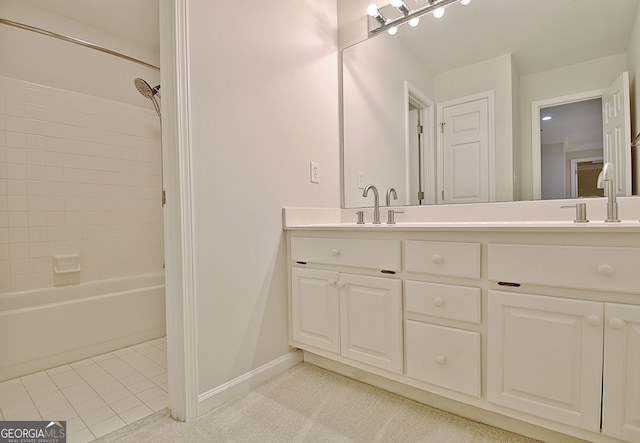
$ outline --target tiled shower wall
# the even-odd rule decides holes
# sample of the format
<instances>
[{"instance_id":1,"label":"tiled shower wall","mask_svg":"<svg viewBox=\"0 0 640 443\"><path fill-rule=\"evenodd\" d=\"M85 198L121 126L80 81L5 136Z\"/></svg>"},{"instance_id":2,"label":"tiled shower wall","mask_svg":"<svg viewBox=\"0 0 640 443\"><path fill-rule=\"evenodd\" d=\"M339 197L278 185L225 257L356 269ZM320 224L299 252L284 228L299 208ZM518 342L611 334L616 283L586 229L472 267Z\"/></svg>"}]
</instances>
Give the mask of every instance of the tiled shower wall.
<instances>
[{"instance_id":1,"label":"tiled shower wall","mask_svg":"<svg viewBox=\"0 0 640 443\"><path fill-rule=\"evenodd\" d=\"M163 270L163 228L162 224L160 122L150 103L148 109L4 77L0 77L0 293L118 277ZM80 253L81 272L58 275L53 274L53 256Z\"/></svg>"}]
</instances>

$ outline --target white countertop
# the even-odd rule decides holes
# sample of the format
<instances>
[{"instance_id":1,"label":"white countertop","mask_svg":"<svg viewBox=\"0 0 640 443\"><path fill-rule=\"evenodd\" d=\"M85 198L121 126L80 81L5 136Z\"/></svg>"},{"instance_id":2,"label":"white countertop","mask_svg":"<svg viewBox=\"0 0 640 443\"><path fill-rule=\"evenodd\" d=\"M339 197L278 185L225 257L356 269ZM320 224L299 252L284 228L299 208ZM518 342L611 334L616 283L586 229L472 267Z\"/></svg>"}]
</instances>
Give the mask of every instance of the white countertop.
<instances>
[{"instance_id":1,"label":"white countertop","mask_svg":"<svg viewBox=\"0 0 640 443\"><path fill-rule=\"evenodd\" d=\"M584 232L588 231L607 232L640 232L640 221L623 221L619 223L592 222L586 223L578 223L562 221L533 221L529 222L523 221L469 221L467 222L404 222L393 224L382 223L378 225L371 224L341 223L293 224L285 226L285 230L364 230L369 231L392 230L439 230L523 230L530 231L534 230L547 231L553 230L564 231L577 231Z\"/></svg>"},{"instance_id":2,"label":"white countertop","mask_svg":"<svg viewBox=\"0 0 640 443\"><path fill-rule=\"evenodd\" d=\"M561 207L576 201L550 201L495 203L480 205L451 205L419 207L394 207L393 209L401 212L396 214L396 224L386 224L387 208L380 208L381 224L376 225L372 224L372 208L341 209L337 208L283 208L283 229L288 230L356 230L369 231L392 230L424 231L463 230L522 231L592 232L605 233L640 232L640 197L627 197L619 210L621 222L605 222L606 214L606 199L590 199L587 206L589 223L577 223L573 221L574 212ZM356 210L365 210L365 224L356 224Z\"/></svg>"}]
</instances>

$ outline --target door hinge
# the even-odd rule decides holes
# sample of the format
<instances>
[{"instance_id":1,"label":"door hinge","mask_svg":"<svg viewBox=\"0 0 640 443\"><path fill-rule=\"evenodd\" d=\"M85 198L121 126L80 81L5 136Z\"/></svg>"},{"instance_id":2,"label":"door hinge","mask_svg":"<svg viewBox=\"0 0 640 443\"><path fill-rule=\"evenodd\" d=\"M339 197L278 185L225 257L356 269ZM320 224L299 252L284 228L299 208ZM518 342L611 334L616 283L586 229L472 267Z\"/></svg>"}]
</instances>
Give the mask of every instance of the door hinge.
<instances>
[{"instance_id":1,"label":"door hinge","mask_svg":"<svg viewBox=\"0 0 640 443\"><path fill-rule=\"evenodd\" d=\"M166 191L164 190L162 190L162 206L164 207L166 204Z\"/></svg>"},{"instance_id":2,"label":"door hinge","mask_svg":"<svg viewBox=\"0 0 640 443\"><path fill-rule=\"evenodd\" d=\"M445 197L444 196L445 194L443 189L441 192L441 197L443 202L444 200Z\"/></svg>"},{"instance_id":3,"label":"door hinge","mask_svg":"<svg viewBox=\"0 0 640 443\"><path fill-rule=\"evenodd\" d=\"M423 134L423 125L419 125L421 124L417 125L417 134Z\"/></svg>"},{"instance_id":4,"label":"door hinge","mask_svg":"<svg viewBox=\"0 0 640 443\"><path fill-rule=\"evenodd\" d=\"M424 200L425 198L425 193L423 191L419 191L418 194L418 200Z\"/></svg>"},{"instance_id":5,"label":"door hinge","mask_svg":"<svg viewBox=\"0 0 640 443\"><path fill-rule=\"evenodd\" d=\"M445 122L441 122L440 124L441 128L441 133L444 134L444 129L446 124Z\"/></svg>"}]
</instances>

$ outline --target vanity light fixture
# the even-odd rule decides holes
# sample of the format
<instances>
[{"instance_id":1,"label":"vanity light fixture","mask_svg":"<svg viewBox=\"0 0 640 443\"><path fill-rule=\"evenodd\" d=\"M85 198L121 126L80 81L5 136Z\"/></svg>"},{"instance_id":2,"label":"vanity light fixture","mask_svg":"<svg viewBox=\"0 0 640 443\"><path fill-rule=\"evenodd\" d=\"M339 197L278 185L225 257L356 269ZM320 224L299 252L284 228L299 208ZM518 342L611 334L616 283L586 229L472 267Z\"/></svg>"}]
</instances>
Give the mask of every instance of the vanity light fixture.
<instances>
[{"instance_id":1,"label":"vanity light fixture","mask_svg":"<svg viewBox=\"0 0 640 443\"><path fill-rule=\"evenodd\" d=\"M441 18L444 14L446 7L457 2L467 6L472 0L424 0L425 6L412 10L404 0L390 0L390 4L380 7L374 4L370 4L367 9L367 14L375 20L372 25L372 20L368 20L370 36L386 31L393 36L396 32L399 25L406 23L413 27L418 25L420 16L432 13L437 18ZM385 15L380 10L386 8ZM417 3L421 0L416 0ZM402 13L399 16L398 12Z\"/></svg>"},{"instance_id":2,"label":"vanity light fixture","mask_svg":"<svg viewBox=\"0 0 640 443\"><path fill-rule=\"evenodd\" d=\"M373 18L379 22L382 26L386 26L387 25L389 21L380 11L376 5L372 3L368 6L367 11L368 16L369 16Z\"/></svg>"},{"instance_id":3,"label":"vanity light fixture","mask_svg":"<svg viewBox=\"0 0 640 443\"><path fill-rule=\"evenodd\" d=\"M390 5L400 10L403 14L405 16L409 15L411 12L410 8L407 5L404 1L405 0L390 0Z\"/></svg>"}]
</instances>

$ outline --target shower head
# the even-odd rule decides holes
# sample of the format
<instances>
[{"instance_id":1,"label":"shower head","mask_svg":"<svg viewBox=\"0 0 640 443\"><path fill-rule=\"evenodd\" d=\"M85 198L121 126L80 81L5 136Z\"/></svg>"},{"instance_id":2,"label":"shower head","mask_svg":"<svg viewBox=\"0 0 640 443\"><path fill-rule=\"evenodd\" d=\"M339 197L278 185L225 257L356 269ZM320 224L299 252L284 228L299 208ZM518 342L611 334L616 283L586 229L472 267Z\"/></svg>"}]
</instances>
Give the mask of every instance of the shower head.
<instances>
[{"instance_id":1,"label":"shower head","mask_svg":"<svg viewBox=\"0 0 640 443\"><path fill-rule=\"evenodd\" d=\"M142 78L137 78L133 81L137 89L143 96L147 98L151 98L159 92L160 85L153 88Z\"/></svg>"},{"instance_id":2,"label":"shower head","mask_svg":"<svg viewBox=\"0 0 640 443\"><path fill-rule=\"evenodd\" d=\"M152 88L143 78L137 78L133 81L136 87L140 94L147 98L151 100L159 117L161 115L160 108L156 96L160 97L159 93L160 85Z\"/></svg>"}]
</instances>

